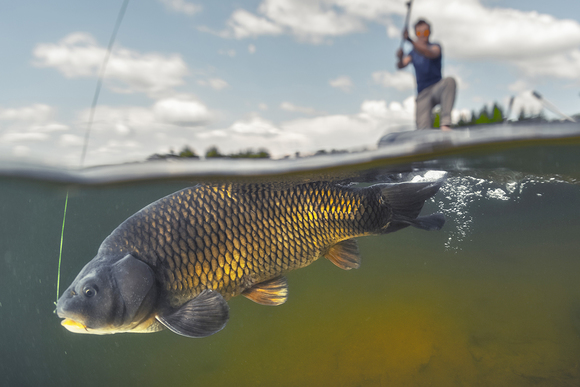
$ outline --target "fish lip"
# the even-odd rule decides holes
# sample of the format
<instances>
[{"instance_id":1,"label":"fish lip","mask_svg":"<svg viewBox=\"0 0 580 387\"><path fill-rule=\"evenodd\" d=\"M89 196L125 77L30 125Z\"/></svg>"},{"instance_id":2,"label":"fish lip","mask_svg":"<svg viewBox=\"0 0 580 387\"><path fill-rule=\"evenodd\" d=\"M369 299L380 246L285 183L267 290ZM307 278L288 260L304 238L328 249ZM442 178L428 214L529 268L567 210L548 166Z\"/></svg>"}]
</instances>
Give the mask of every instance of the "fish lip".
<instances>
[{"instance_id":1,"label":"fish lip","mask_svg":"<svg viewBox=\"0 0 580 387\"><path fill-rule=\"evenodd\" d=\"M75 332L88 332L88 328L89 329L86 325L71 318L63 317L65 318L61 321L61 325L67 329L67 330Z\"/></svg>"}]
</instances>

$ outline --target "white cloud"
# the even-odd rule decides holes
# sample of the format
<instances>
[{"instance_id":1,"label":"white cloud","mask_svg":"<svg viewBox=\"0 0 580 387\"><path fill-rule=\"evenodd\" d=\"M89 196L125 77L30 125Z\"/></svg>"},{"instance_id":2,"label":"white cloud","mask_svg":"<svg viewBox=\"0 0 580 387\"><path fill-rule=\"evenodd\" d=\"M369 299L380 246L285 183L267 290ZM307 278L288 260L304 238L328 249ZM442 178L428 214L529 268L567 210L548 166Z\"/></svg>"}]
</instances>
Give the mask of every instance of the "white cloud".
<instances>
[{"instance_id":1,"label":"white cloud","mask_svg":"<svg viewBox=\"0 0 580 387\"><path fill-rule=\"evenodd\" d=\"M266 138L279 135L281 131L273 123L258 116L254 115L249 119L235 122L228 130L236 134L245 136L249 135L254 136L266 137Z\"/></svg>"},{"instance_id":2,"label":"white cloud","mask_svg":"<svg viewBox=\"0 0 580 387\"><path fill-rule=\"evenodd\" d=\"M221 36L232 36L238 39L263 35L272 35L291 34L302 40L317 44L324 42L325 38L344 35L365 30L365 19L373 19L382 20L390 12L400 13L404 11L404 5L398 1L392 0L380 2L375 0L354 2L343 0L265 0L259 6L257 12L261 17L242 9L234 11L227 23L228 30L223 32Z\"/></svg>"},{"instance_id":3,"label":"white cloud","mask_svg":"<svg viewBox=\"0 0 580 387\"><path fill-rule=\"evenodd\" d=\"M386 71L377 71L372 73L372 77L374 82L381 85L385 87L391 87L395 88L400 91L407 90L413 90L416 86L415 82L415 78L410 72L404 71L397 71L393 73Z\"/></svg>"},{"instance_id":4,"label":"white cloud","mask_svg":"<svg viewBox=\"0 0 580 387\"><path fill-rule=\"evenodd\" d=\"M55 148L54 144L60 133L68 131L70 128L66 125L54 121L55 111L53 107L43 104L33 104L33 105L15 108L0 108L0 157L10 155L21 157L27 156L37 158L42 154L51 154L53 159L61 156L55 153Z\"/></svg>"},{"instance_id":5,"label":"white cloud","mask_svg":"<svg viewBox=\"0 0 580 387\"><path fill-rule=\"evenodd\" d=\"M320 112L315 109L311 107L303 107L295 105L289 102L283 102L280 106L281 109L287 111L292 112L296 112L311 115L325 114L322 112Z\"/></svg>"},{"instance_id":6,"label":"white cloud","mask_svg":"<svg viewBox=\"0 0 580 387\"><path fill-rule=\"evenodd\" d=\"M260 103L259 102L258 107L260 110L264 110L264 111L268 110L268 105L264 103Z\"/></svg>"},{"instance_id":7,"label":"white cloud","mask_svg":"<svg viewBox=\"0 0 580 387\"><path fill-rule=\"evenodd\" d=\"M211 78L207 80L199 80L198 83L199 84L203 86L208 86L218 91L223 89L229 87L229 85L226 81L219 78Z\"/></svg>"},{"instance_id":8,"label":"white cloud","mask_svg":"<svg viewBox=\"0 0 580 387\"><path fill-rule=\"evenodd\" d=\"M33 132L7 132L0 137L0 141L9 143L18 142L33 142L44 141L48 139L49 135L45 133Z\"/></svg>"},{"instance_id":9,"label":"white cloud","mask_svg":"<svg viewBox=\"0 0 580 387\"><path fill-rule=\"evenodd\" d=\"M34 104L34 105L18 108L0 108L0 120L7 121L47 121L53 114L53 110L50 106L43 104Z\"/></svg>"},{"instance_id":10,"label":"white cloud","mask_svg":"<svg viewBox=\"0 0 580 387\"><path fill-rule=\"evenodd\" d=\"M435 0L414 4L413 14L418 15L428 15L433 27L433 40L442 41L445 56L462 59L503 61L517 66L528 77L554 77L577 80L580 75L580 23L574 20L558 19L550 15L505 8L484 6L480 0Z\"/></svg>"},{"instance_id":11,"label":"white cloud","mask_svg":"<svg viewBox=\"0 0 580 387\"><path fill-rule=\"evenodd\" d=\"M572 20L559 20L552 16L535 12L526 12L513 9L495 7L489 8L482 5L480 0L438 0L427 2L415 3L413 11L415 15L428 15L433 25L433 37L442 41L446 52L456 58L483 59L501 59L516 60L551 54L577 47L580 42L580 24Z\"/></svg>"},{"instance_id":12,"label":"white cloud","mask_svg":"<svg viewBox=\"0 0 580 387\"><path fill-rule=\"evenodd\" d=\"M62 134L59 139L59 143L61 146L68 147L81 147L84 143L84 137L78 135L70 134Z\"/></svg>"},{"instance_id":13,"label":"white cloud","mask_svg":"<svg viewBox=\"0 0 580 387\"><path fill-rule=\"evenodd\" d=\"M240 9L233 13L227 23L232 35L237 39L241 39L250 37L254 37L262 35L280 35L283 31L282 27L264 18L259 17L249 12ZM230 35L226 33L225 35Z\"/></svg>"},{"instance_id":14,"label":"white cloud","mask_svg":"<svg viewBox=\"0 0 580 387\"><path fill-rule=\"evenodd\" d=\"M388 24L386 28L387 32L387 36L392 39L396 38L401 39L402 37L402 32L400 26L398 27L392 24Z\"/></svg>"},{"instance_id":15,"label":"white cloud","mask_svg":"<svg viewBox=\"0 0 580 387\"><path fill-rule=\"evenodd\" d=\"M254 54L256 51L256 46L252 44L248 45L248 51L250 54Z\"/></svg>"},{"instance_id":16,"label":"white cloud","mask_svg":"<svg viewBox=\"0 0 580 387\"><path fill-rule=\"evenodd\" d=\"M580 78L580 49L573 49L568 51L547 56L514 61L514 62L524 73L526 75L532 78L543 77L554 77L578 81Z\"/></svg>"},{"instance_id":17,"label":"white cloud","mask_svg":"<svg viewBox=\"0 0 580 387\"><path fill-rule=\"evenodd\" d=\"M415 106L413 97L409 97L402 103L394 101L389 103L383 100L367 100L362 103L359 113L351 115L324 115L312 118L303 118L275 124L254 114L250 118L238 121L228 128L198 133L197 144L206 148L213 144L219 143L219 149L224 152L236 152L241 149L262 147L268 149L274 157L281 157L285 155L292 155L298 151L303 154L313 153L321 149L329 150L334 149L350 149L364 147L372 147L376 145L380 137L390 130L400 130L400 126L411 126L414 121L414 112Z\"/></svg>"},{"instance_id":18,"label":"white cloud","mask_svg":"<svg viewBox=\"0 0 580 387\"><path fill-rule=\"evenodd\" d=\"M175 126L196 127L212 120L213 115L204 104L187 95L183 95L159 100L149 107L132 106L116 107L104 105L99 106L96 111L93 124L93 132L100 132L114 136L137 136L141 134L148 134ZM78 126L83 127L88 121L90 110L86 109L79 114Z\"/></svg>"},{"instance_id":19,"label":"white cloud","mask_svg":"<svg viewBox=\"0 0 580 387\"><path fill-rule=\"evenodd\" d=\"M491 7L480 0L432 0L413 4L413 15L428 15L433 27L433 40L442 42L444 55L451 58L506 61L518 67L529 77L556 77L568 79L578 79L580 70L580 23L574 20L560 19L533 11L527 12L509 8ZM255 14L245 10L236 10L227 22L227 29L219 34L224 37L234 37L238 39L267 35L290 34L303 41L317 44L325 42L330 38L364 31L369 23L378 23L386 26L388 36L393 39L400 39L400 25L395 25L392 16L404 16L406 11L405 2L400 0L356 0L263 0L258 7Z\"/></svg>"},{"instance_id":20,"label":"white cloud","mask_svg":"<svg viewBox=\"0 0 580 387\"><path fill-rule=\"evenodd\" d=\"M414 120L414 104L411 96L409 101L388 103L383 100L368 100L363 102L359 113L351 115L330 115L313 118L296 120L283 123L280 126L284 133L292 132L297 136L303 136L306 140L300 146L301 151L313 152L319 149L350 149L364 147L373 147L378 141L380 137L390 130L397 130L400 125L411 125Z\"/></svg>"},{"instance_id":21,"label":"white cloud","mask_svg":"<svg viewBox=\"0 0 580 387\"><path fill-rule=\"evenodd\" d=\"M217 78L212 78L208 80L210 87L211 87L216 90L221 90L229 86L229 84L224 80Z\"/></svg>"},{"instance_id":22,"label":"white cloud","mask_svg":"<svg viewBox=\"0 0 580 387\"><path fill-rule=\"evenodd\" d=\"M105 79L114 82L108 86L116 92L125 93L143 92L153 97L168 93L173 88L183 84L184 78L188 73L187 66L179 54L165 55L154 53L143 54L119 47L113 50L106 68ZM98 45L91 35L84 33L74 33L67 36L56 44L50 43L40 44L36 46L33 52L36 60L34 64L39 67L52 67L58 69L66 78L97 77L106 53L106 49Z\"/></svg>"},{"instance_id":23,"label":"white cloud","mask_svg":"<svg viewBox=\"0 0 580 387\"><path fill-rule=\"evenodd\" d=\"M153 107L153 113L157 121L182 125L196 126L206 123L210 120L211 116L206 106L199 102L191 100L185 100L174 98L168 98L156 102Z\"/></svg>"},{"instance_id":24,"label":"white cloud","mask_svg":"<svg viewBox=\"0 0 580 387\"><path fill-rule=\"evenodd\" d=\"M280 26L290 31L294 35L301 39L317 43L321 42L324 37L345 35L350 33L363 31L366 28L360 18L347 10L344 12L336 8L341 4L335 4L331 1L295 0L265 0L259 7L259 12L266 16Z\"/></svg>"},{"instance_id":25,"label":"white cloud","mask_svg":"<svg viewBox=\"0 0 580 387\"><path fill-rule=\"evenodd\" d=\"M250 148L267 148L275 158L290 155L298 151L304 154L313 153L320 149L350 149L366 146L374 147L380 137L390 130L399 130L396 126L413 124L414 118L414 104L412 96L402 102L364 101L361 105L360 112L352 115L325 115L276 123L253 114L222 129L210 129L204 124L210 122L214 114L202 104L186 94L177 97L161 99L149 107L128 106L116 107L101 105L97 109L90 138L85 166L143 160L154 153L165 153L172 149L176 150L188 144L199 153L213 145L218 145L221 151L228 153ZM29 157L40 157L47 163L78 166L89 110L85 109L79 116L73 127L66 132L59 131L47 132L24 130L0 132L0 150L14 155L15 147L20 147L20 154ZM287 108L311 113L310 109L287 104ZM44 123L23 121L26 125L37 126Z\"/></svg>"},{"instance_id":26,"label":"white cloud","mask_svg":"<svg viewBox=\"0 0 580 387\"><path fill-rule=\"evenodd\" d=\"M170 10L188 15L194 15L202 10L202 6L197 4L191 3L184 0L158 0L164 4L166 8Z\"/></svg>"},{"instance_id":27,"label":"white cloud","mask_svg":"<svg viewBox=\"0 0 580 387\"><path fill-rule=\"evenodd\" d=\"M99 106L96 112L89 143L85 165L107 164L143 160L154 153L166 153L171 148L176 149L188 144L195 144L197 134L206 130L204 124L210 123L214 116L205 105L186 94L174 97L161 99L149 107L131 106L118 107L103 105ZM73 165L78 165L80 152L79 141L83 141L78 135L84 131L89 113L88 108L79 114L77 127L82 130L59 138L59 145L68 151L63 154L64 162Z\"/></svg>"},{"instance_id":28,"label":"white cloud","mask_svg":"<svg viewBox=\"0 0 580 387\"><path fill-rule=\"evenodd\" d=\"M171 131L179 131L183 129L197 128L201 125L211 122L214 116L212 112L202 103L187 95L161 99L157 101L150 107L131 106L117 107L102 105L96 110L91 138L95 137L96 141L101 142L105 139L122 137L137 138L144 136L150 139L153 134ZM85 126L89 116L90 109L86 109L79 114L78 123L79 128Z\"/></svg>"},{"instance_id":29,"label":"white cloud","mask_svg":"<svg viewBox=\"0 0 580 387\"><path fill-rule=\"evenodd\" d=\"M519 93L530 89L530 86L527 81L520 79L519 79L513 83L508 85L508 90L512 91L513 92Z\"/></svg>"},{"instance_id":30,"label":"white cloud","mask_svg":"<svg viewBox=\"0 0 580 387\"><path fill-rule=\"evenodd\" d=\"M336 78L329 81L330 86L337 88L345 92L349 92L352 88L353 84L351 80L348 76L340 76Z\"/></svg>"}]
</instances>

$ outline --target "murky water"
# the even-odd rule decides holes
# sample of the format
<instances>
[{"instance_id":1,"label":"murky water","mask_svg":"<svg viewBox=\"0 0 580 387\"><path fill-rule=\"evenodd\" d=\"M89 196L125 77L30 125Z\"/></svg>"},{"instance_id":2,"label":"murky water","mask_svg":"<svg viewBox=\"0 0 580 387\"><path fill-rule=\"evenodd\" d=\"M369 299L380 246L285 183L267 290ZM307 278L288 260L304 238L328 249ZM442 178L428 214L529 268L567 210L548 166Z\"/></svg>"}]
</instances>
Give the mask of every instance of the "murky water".
<instances>
[{"instance_id":1,"label":"murky water","mask_svg":"<svg viewBox=\"0 0 580 387\"><path fill-rule=\"evenodd\" d=\"M406 165L373 163L373 171L357 170L354 176L388 176L393 170L434 167L450 171L446 185L423 209L424 214L442 210L448 218L442 231L429 232L408 228L392 234L358 239L363 261L360 270L342 271L323 258L307 268L289 273L289 302L277 307L260 306L240 296L230 300L230 320L223 331L204 339L188 339L166 331L152 334L80 335L65 331L55 313L57 261L65 193L70 191L63 253L61 291L70 283L83 265L93 257L102 240L128 216L158 198L205 179L198 176L169 181L161 180L95 187L10 178L0 180L0 384L28 386L102 385L299 386L425 386L429 385L488 386L572 386L580 384L580 175L580 148L576 139L569 146L537 143L533 148L456 153L449 157L405 158ZM340 164L330 174L341 175Z\"/></svg>"}]
</instances>

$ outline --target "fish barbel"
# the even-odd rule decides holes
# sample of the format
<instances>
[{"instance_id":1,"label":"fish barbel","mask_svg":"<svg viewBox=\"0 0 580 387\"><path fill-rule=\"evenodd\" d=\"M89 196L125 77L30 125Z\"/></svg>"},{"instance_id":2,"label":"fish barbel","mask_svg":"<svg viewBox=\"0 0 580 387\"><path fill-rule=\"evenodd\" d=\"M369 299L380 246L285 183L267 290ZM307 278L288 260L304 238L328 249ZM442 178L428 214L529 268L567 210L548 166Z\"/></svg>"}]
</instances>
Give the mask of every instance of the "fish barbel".
<instances>
[{"instance_id":1,"label":"fish barbel","mask_svg":"<svg viewBox=\"0 0 580 387\"><path fill-rule=\"evenodd\" d=\"M380 184L364 188L321 182L290 185L245 184L199 185L176 192L147 206L123 222L102 243L95 258L86 265L58 301L57 312L67 330L82 333L152 332L166 328L187 337L202 337L215 333L224 327L229 317L229 310L226 301L240 294L260 304L277 305L284 303L288 295L285 273L308 265L323 255L341 269L359 268L360 257L355 237L393 232L410 225L425 230L440 229L445 221L442 214L418 217L424 202L435 194L443 183L439 180L435 182Z\"/></svg>"}]
</instances>

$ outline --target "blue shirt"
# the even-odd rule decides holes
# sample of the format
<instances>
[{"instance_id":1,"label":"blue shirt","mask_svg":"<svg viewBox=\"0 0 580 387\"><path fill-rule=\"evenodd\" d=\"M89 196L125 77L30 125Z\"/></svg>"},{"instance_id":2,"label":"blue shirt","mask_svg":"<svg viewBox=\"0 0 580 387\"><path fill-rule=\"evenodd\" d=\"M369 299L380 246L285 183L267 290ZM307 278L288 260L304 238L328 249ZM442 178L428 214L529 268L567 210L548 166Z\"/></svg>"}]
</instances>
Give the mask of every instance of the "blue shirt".
<instances>
[{"instance_id":1,"label":"blue shirt","mask_svg":"<svg viewBox=\"0 0 580 387\"><path fill-rule=\"evenodd\" d=\"M417 92L419 93L424 89L436 83L442 79L441 71L442 53L437 58L431 59L426 57L413 49L409 54L411 57L415 69L417 85ZM429 45L437 45L441 49L440 45L435 43Z\"/></svg>"}]
</instances>

